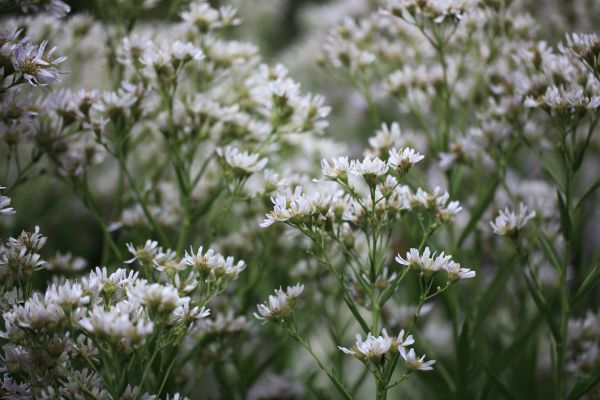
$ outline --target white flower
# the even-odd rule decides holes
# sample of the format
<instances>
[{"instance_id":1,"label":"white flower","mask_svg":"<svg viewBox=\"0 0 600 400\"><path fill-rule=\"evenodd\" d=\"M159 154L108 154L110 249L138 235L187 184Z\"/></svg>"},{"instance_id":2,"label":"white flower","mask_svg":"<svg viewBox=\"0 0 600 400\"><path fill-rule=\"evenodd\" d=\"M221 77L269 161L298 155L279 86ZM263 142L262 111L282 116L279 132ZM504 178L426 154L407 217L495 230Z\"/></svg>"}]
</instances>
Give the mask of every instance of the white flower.
<instances>
[{"instance_id":1,"label":"white flower","mask_svg":"<svg viewBox=\"0 0 600 400\"><path fill-rule=\"evenodd\" d=\"M377 182L379 178L387 173L389 168L388 164L384 161L377 157L365 157L362 161L354 160L351 162L349 172L357 176L361 176L367 183L371 185Z\"/></svg>"},{"instance_id":2,"label":"white flower","mask_svg":"<svg viewBox=\"0 0 600 400\"><path fill-rule=\"evenodd\" d=\"M44 86L50 83L59 82L59 77L60 73L56 66L66 60L66 57L62 57L54 58L53 54L56 50L56 46L46 52L47 41L43 41L39 46L29 43L17 46L14 53L13 68L17 71L21 73L24 79L34 86Z\"/></svg>"},{"instance_id":3,"label":"white flower","mask_svg":"<svg viewBox=\"0 0 600 400\"><path fill-rule=\"evenodd\" d=\"M473 278L476 276L476 272L471 270L467 268L462 268L458 262L450 261L444 265L444 269L448 272L448 278L451 282L459 280Z\"/></svg>"},{"instance_id":4,"label":"white flower","mask_svg":"<svg viewBox=\"0 0 600 400\"><path fill-rule=\"evenodd\" d=\"M445 222L449 220L462 210L459 201L454 201L448 202L449 198L448 192L442 192L441 187L436 187L432 194L420 188L418 188L416 193L412 197L411 202L413 206L420 206L436 213L439 219L443 222Z\"/></svg>"},{"instance_id":5,"label":"white flower","mask_svg":"<svg viewBox=\"0 0 600 400\"><path fill-rule=\"evenodd\" d=\"M147 307L160 313L169 313L175 309L179 302L180 298L177 290L174 286L160 284L158 283L146 284L142 281L134 285L129 285L127 289L127 294L130 299L134 300Z\"/></svg>"},{"instance_id":6,"label":"white flower","mask_svg":"<svg viewBox=\"0 0 600 400\"><path fill-rule=\"evenodd\" d=\"M130 264L137 261L142 265L148 266L152 264L154 259L156 255L160 250L157 241L147 240L143 246L134 247L132 243L127 243L127 249L134 257L130 259L125 261L125 263Z\"/></svg>"},{"instance_id":7,"label":"white flower","mask_svg":"<svg viewBox=\"0 0 600 400\"><path fill-rule=\"evenodd\" d=\"M203 59L204 55L202 51L191 43L187 42L185 43L178 40L173 43L171 47L171 54L173 59L182 63L186 63L192 60L198 61Z\"/></svg>"},{"instance_id":8,"label":"white flower","mask_svg":"<svg viewBox=\"0 0 600 400\"><path fill-rule=\"evenodd\" d=\"M422 160L425 157L413 149L407 147L401 152L393 148L389 150L388 166L393 170L397 171L398 173L403 174L407 172L413 165Z\"/></svg>"},{"instance_id":9,"label":"white flower","mask_svg":"<svg viewBox=\"0 0 600 400\"><path fill-rule=\"evenodd\" d=\"M252 154L245 151L241 153L236 147L228 146L224 148L220 147L216 149L216 152L220 158L224 161L236 176L242 177L246 177L252 174L260 171L265 168L268 161L267 157L261 159L258 154Z\"/></svg>"},{"instance_id":10,"label":"white flower","mask_svg":"<svg viewBox=\"0 0 600 400\"><path fill-rule=\"evenodd\" d=\"M195 254L192 248L190 248L190 253L186 252L182 262L186 265L193 267L196 271L200 272L201 276L210 278L211 280L215 280L221 278L228 280L236 279L246 266L245 262L242 259L235 262L233 257L230 256L225 258L224 256L209 249L203 254L203 248L201 245Z\"/></svg>"},{"instance_id":11,"label":"white flower","mask_svg":"<svg viewBox=\"0 0 600 400\"><path fill-rule=\"evenodd\" d=\"M527 224L528 221L534 218L536 214L534 210L529 210L526 204L520 203L518 212L516 213L506 208L504 210L500 210L499 215L492 221L490 223L494 233L498 235L506 235L510 236L514 235Z\"/></svg>"},{"instance_id":12,"label":"white flower","mask_svg":"<svg viewBox=\"0 0 600 400\"><path fill-rule=\"evenodd\" d=\"M203 0L191 2L188 9L180 14L182 20L197 27L201 32L205 32L220 27L221 23L220 20L221 16L218 10L212 8L208 2Z\"/></svg>"},{"instance_id":13,"label":"white flower","mask_svg":"<svg viewBox=\"0 0 600 400\"><path fill-rule=\"evenodd\" d=\"M348 177L348 172L350 168L348 157L339 157L331 160L331 164L325 159L321 159L321 166L323 175L334 180L339 179L343 181L346 181Z\"/></svg>"},{"instance_id":14,"label":"white flower","mask_svg":"<svg viewBox=\"0 0 600 400\"><path fill-rule=\"evenodd\" d=\"M338 346L339 349L346 354L362 359L380 360L390 349L392 345L392 340L384 330L382 336L375 337L369 332L364 342L360 334L356 334L356 344L351 350L344 347Z\"/></svg>"},{"instance_id":15,"label":"white flower","mask_svg":"<svg viewBox=\"0 0 600 400\"><path fill-rule=\"evenodd\" d=\"M154 327L153 322L146 319L143 307L125 300L117 303L108 309L101 305L94 306L87 316L83 318L79 321L79 325L84 329L101 337L105 337L114 341L119 341L123 340L127 343L136 343L141 341L152 334Z\"/></svg>"},{"instance_id":16,"label":"white flower","mask_svg":"<svg viewBox=\"0 0 600 400\"><path fill-rule=\"evenodd\" d=\"M451 256L445 256L444 252L436 256L434 252L433 255L427 246L421 255L418 250L412 247L406 255L406 260L399 255L396 256L395 261L410 268L418 269L429 274L439 271L441 269L447 269L447 264L451 261Z\"/></svg>"},{"instance_id":17,"label":"white flower","mask_svg":"<svg viewBox=\"0 0 600 400\"><path fill-rule=\"evenodd\" d=\"M412 370L417 370L426 371L434 369L432 366L435 362L435 360L424 361L426 355L424 355L419 358L417 358L416 354L413 348L409 349L408 353L404 347L399 347L400 354L405 361L407 369Z\"/></svg>"},{"instance_id":18,"label":"white flower","mask_svg":"<svg viewBox=\"0 0 600 400\"><path fill-rule=\"evenodd\" d=\"M287 288L287 292L280 289L275 290L275 295L270 295L267 303L257 305L258 313L254 312L254 316L258 319L263 320L279 320L284 319L293 313L295 305L296 299L300 296L304 289L303 285L299 284Z\"/></svg>"},{"instance_id":19,"label":"white flower","mask_svg":"<svg viewBox=\"0 0 600 400\"><path fill-rule=\"evenodd\" d=\"M51 271L59 271L65 273L70 273L77 272L81 271L86 268L87 262L84 258L75 256L69 252L65 253L57 252L51 260L47 263L47 269Z\"/></svg>"},{"instance_id":20,"label":"white flower","mask_svg":"<svg viewBox=\"0 0 600 400\"><path fill-rule=\"evenodd\" d=\"M11 198L8 197L0 194L0 215L4 215L15 214L15 210L11 207L9 207L11 203ZM5 187L0 186L0 190L6 189L5 188Z\"/></svg>"},{"instance_id":21,"label":"white flower","mask_svg":"<svg viewBox=\"0 0 600 400\"><path fill-rule=\"evenodd\" d=\"M293 223L301 221L308 217L313 215L317 211L314 202L311 202L303 192L301 187L296 187L293 193L290 193L286 195L278 194L270 200L275 204L273 210L266 215L267 218L260 225L260 227L267 227L277 222L289 222Z\"/></svg>"}]
</instances>

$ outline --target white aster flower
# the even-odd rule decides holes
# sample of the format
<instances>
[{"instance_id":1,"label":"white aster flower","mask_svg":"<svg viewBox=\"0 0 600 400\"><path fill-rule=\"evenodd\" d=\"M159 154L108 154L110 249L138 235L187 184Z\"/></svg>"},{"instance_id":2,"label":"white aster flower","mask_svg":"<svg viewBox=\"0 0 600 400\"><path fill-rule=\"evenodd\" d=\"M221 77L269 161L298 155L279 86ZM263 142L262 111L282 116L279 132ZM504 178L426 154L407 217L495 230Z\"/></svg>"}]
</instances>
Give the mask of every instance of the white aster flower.
<instances>
[{"instance_id":1,"label":"white aster flower","mask_svg":"<svg viewBox=\"0 0 600 400\"><path fill-rule=\"evenodd\" d=\"M347 181L348 176L348 172L350 168L348 157L339 157L331 160L331 165L327 159L321 159L321 166L323 175L334 180L338 179L342 181Z\"/></svg>"},{"instance_id":2,"label":"white aster flower","mask_svg":"<svg viewBox=\"0 0 600 400\"><path fill-rule=\"evenodd\" d=\"M384 161L377 157L366 157L361 161L357 160L353 160L350 165L349 172L357 176L363 177L363 178L369 185L373 185L378 182L381 177L387 173L389 168L388 164Z\"/></svg>"},{"instance_id":3,"label":"white aster flower","mask_svg":"<svg viewBox=\"0 0 600 400\"><path fill-rule=\"evenodd\" d=\"M159 246L157 241L147 240L143 246L139 246L135 247L132 243L127 243L127 249L134 257L130 259L125 261L125 263L130 264L137 261L142 265L147 266L152 264L155 257L160 250Z\"/></svg>"},{"instance_id":4,"label":"white aster flower","mask_svg":"<svg viewBox=\"0 0 600 400\"><path fill-rule=\"evenodd\" d=\"M11 202L11 198L0 194L0 215L4 215L15 214L15 210L11 207L10 206ZM6 189L5 188L5 187L0 186L0 190Z\"/></svg>"},{"instance_id":5,"label":"white aster flower","mask_svg":"<svg viewBox=\"0 0 600 400\"><path fill-rule=\"evenodd\" d=\"M393 148L389 150L388 166L393 170L402 175L406 173L413 165L422 160L424 156L414 150L414 149L406 147L401 152Z\"/></svg>"},{"instance_id":6,"label":"white aster flower","mask_svg":"<svg viewBox=\"0 0 600 400\"><path fill-rule=\"evenodd\" d=\"M526 225L529 220L533 219L536 215L535 211L530 209L524 204L520 202L519 209L516 213L507 208L500 210L499 214L490 224L495 234L500 235L514 236Z\"/></svg>"},{"instance_id":7,"label":"white aster flower","mask_svg":"<svg viewBox=\"0 0 600 400\"><path fill-rule=\"evenodd\" d=\"M452 282L464 279L474 278L476 276L476 272L471 270L467 268L462 268L459 263L453 261L449 261L444 265L444 269L448 272L448 279Z\"/></svg>"},{"instance_id":8,"label":"white aster flower","mask_svg":"<svg viewBox=\"0 0 600 400\"><path fill-rule=\"evenodd\" d=\"M356 334L356 344L351 350L343 347L339 347L340 350L346 354L354 356L360 359L380 360L389 351L392 344L392 339L387 335L375 337L369 332L364 342L360 334Z\"/></svg>"},{"instance_id":9,"label":"white aster flower","mask_svg":"<svg viewBox=\"0 0 600 400\"><path fill-rule=\"evenodd\" d=\"M399 255L396 256L395 261L402 265L412 268L420 270L428 274L432 274L442 269L446 269L448 264L451 260L451 256L446 256L443 252L436 256L435 252L432 254L430 249L427 246L421 255L417 249L413 248L406 254L406 258L403 258Z\"/></svg>"},{"instance_id":10,"label":"white aster flower","mask_svg":"<svg viewBox=\"0 0 600 400\"><path fill-rule=\"evenodd\" d=\"M215 150L217 154L226 164L237 177L246 177L254 173L259 172L264 169L268 161L266 157L261 159L259 155L246 152L240 152L236 147L228 146L224 148L220 147Z\"/></svg>"},{"instance_id":11,"label":"white aster flower","mask_svg":"<svg viewBox=\"0 0 600 400\"><path fill-rule=\"evenodd\" d=\"M433 369L432 365L435 363L435 360L424 361L426 356L424 355L418 358L413 348L409 349L408 351L402 346L399 350L401 355L405 362L407 369L412 370L428 371Z\"/></svg>"},{"instance_id":12,"label":"white aster flower","mask_svg":"<svg viewBox=\"0 0 600 400\"><path fill-rule=\"evenodd\" d=\"M300 296L304 289L304 285L298 284L292 287L288 287L286 291L279 289L275 290L275 295L269 295L268 302L257 305L258 313L254 312L254 316L258 319L263 320L281 320L286 318L293 313L296 301L296 299Z\"/></svg>"}]
</instances>

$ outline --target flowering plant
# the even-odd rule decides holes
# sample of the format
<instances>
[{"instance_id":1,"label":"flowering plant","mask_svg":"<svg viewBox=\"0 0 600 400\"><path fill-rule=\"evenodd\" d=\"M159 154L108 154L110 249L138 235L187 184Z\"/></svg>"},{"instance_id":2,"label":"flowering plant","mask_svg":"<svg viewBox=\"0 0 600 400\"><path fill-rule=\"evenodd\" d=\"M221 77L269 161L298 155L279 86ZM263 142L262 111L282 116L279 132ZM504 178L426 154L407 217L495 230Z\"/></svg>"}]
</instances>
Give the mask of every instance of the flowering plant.
<instances>
[{"instance_id":1,"label":"flowering plant","mask_svg":"<svg viewBox=\"0 0 600 400\"><path fill-rule=\"evenodd\" d=\"M594 399L600 394L600 333L597 189L600 154L597 127L600 116L600 37L594 32L599 13L582 12L584 0L572 0L568 20L561 0L549 0L543 8L531 0L329 0L321 4L191 0L95 0L84 5L64 0L0 0L0 235L0 399L258 399L519 398Z\"/></svg>"}]
</instances>

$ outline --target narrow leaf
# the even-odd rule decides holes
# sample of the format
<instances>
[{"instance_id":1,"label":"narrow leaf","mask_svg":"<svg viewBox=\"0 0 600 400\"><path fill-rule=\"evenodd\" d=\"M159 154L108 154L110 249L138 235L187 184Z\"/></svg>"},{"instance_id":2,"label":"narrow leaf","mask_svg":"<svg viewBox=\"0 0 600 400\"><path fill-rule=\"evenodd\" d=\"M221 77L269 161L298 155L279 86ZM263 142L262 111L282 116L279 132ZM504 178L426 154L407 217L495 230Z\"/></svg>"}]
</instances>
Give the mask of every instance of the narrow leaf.
<instances>
[{"instance_id":1,"label":"narrow leaf","mask_svg":"<svg viewBox=\"0 0 600 400\"><path fill-rule=\"evenodd\" d=\"M473 209L471 213L470 218L467 224L463 230L458 241L457 247L460 248L471 232L475 227L479 221L481 217L493 199L497 187L499 183L499 179L500 178L496 177L483 196L480 197L478 202Z\"/></svg>"},{"instance_id":2,"label":"narrow leaf","mask_svg":"<svg viewBox=\"0 0 600 400\"><path fill-rule=\"evenodd\" d=\"M587 393L596 385L600 382L600 364L595 365L588 373L578 377L575 383L567 396L567 400L576 400L581 398Z\"/></svg>"},{"instance_id":3,"label":"narrow leaf","mask_svg":"<svg viewBox=\"0 0 600 400\"><path fill-rule=\"evenodd\" d=\"M596 264L588 274L574 296L573 303L577 303L586 293L593 286L598 283L600 276L600 258L596 263Z\"/></svg>"},{"instance_id":4,"label":"narrow leaf","mask_svg":"<svg viewBox=\"0 0 600 400\"><path fill-rule=\"evenodd\" d=\"M592 195L600 186L600 176L598 176L598 177L587 190L586 190L577 203L575 208L578 209L590 195Z\"/></svg>"},{"instance_id":5,"label":"narrow leaf","mask_svg":"<svg viewBox=\"0 0 600 400\"><path fill-rule=\"evenodd\" d=\"M482 366L485 371L496 388L499 394L504 398L508 400L515 400L518 398L511 393L510 389L486 366Z\"/></svg>"},{"instance_id":6,"label":"narrow leaf","mask_svg":"<svg viewBox=\"0 0 600 400\"><path fill-rule=\"evenodd\" d=\"M555 339L560 339L560 333L552 314L552 313L543 295L539 286L524 272L525 279L529 290L534 300L542 317L546 320L547 324L550 329L552 334Z\"/></svg>"},{"instance_id":7,"label":"narrow leaf","mask_svg":"<svg viewBox=\"0 0 600 400\"><path fill-rule=\"evenodd\" d=\"M553 246L549 240L546 236L541 230L538 225L535 219L533 225L537 238L541 242L543 251L546 255L551 263L555 268L558 273L562 270L562 265L559 258L558 254Z\"/></svg>"},{"instance_id":8,"label":"narrow leaf","mask_svg":"<svg viewBox=\"0 0 600 400\"><path fill-rule=\"evenodd\" d=\"M567 241L571 240L572 232L572 227L570 215L564 200L562 196L558 190L557 195L559 205L561 224L561 229L564 236Z\"/></svg>"}]
</instances>

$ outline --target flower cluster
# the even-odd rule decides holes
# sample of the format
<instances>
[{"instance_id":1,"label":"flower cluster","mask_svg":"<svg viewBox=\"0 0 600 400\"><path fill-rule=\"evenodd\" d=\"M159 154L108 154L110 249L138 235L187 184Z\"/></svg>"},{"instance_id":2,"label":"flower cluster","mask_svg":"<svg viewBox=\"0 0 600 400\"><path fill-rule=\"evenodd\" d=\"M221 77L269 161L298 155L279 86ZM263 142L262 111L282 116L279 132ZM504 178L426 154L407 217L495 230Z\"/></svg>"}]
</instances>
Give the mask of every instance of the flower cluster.
<instances>
[{"instance_id":1,"label":"flower cluster","mask_svg":"<svg viewBox=\"0 0 600 400\"><path fill-rule=\"evenodd\" d=\"M402 258L399 254L395 257L396 262L409 268L414 269L428 276L430 276L441 270L445 270L448 275L448 281L453 282L459 280L472 278L476 276L476 272L469 269L461 267L459 263L451 260L452 256L444 255L444 251L438 255L432 252L427 246L421 254L418 249L413 248L406 254L406 258Z\"/></svg>"},{"instance_id":2,"label":"flower cluster","mask_svg":"<svg viewBox=\"0 0 600 400\"><path fill-rule=\"evenodd\" d=\"M267 303L261 304L258 305L258 313L254 313L254 316L258 319L263 320L282 321L289 317L294 311L297 299L302 293L304 289L304 285L299 284L289 287L285 291L281 289L275 290L275 295L270 295Z\"/></svg>"}]
</instances>

